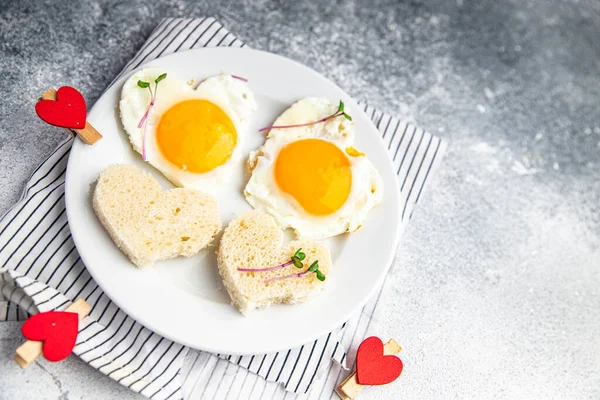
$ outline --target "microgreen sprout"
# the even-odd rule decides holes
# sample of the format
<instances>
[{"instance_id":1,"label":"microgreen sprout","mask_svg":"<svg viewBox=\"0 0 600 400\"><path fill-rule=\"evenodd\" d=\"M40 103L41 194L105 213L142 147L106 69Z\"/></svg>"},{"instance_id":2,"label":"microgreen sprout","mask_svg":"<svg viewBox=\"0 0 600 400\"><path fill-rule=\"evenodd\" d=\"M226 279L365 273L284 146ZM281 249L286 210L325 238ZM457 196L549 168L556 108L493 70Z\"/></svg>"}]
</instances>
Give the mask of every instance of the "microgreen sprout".
<instances>
[{"instance_id":1,"label":"microgreen sprout","mask_svg":"<svg viewBox=\"0 0 600 400\"><path fill-rule=\"evenodd\" d=\"M272 267L255 269L251 268L238 268L237 270L241 272L263 272L275 270L286 267L290 265L293 265L299 269L304 267L302 261L307 257L300 247L290 258L290 260L282 264ZM315 273L318 280L320 281L324 281L326 277L319 269L318 260L312 263L306 271L294 274L278 277L271 278L264 281L266 283L279 280L297 277L301 277Z\"/></svg>"},{"instance_id":2,"label":"microgreen sprout","mask_svg":"<svg viewBox=\"0 0 600 400\"><path fill-rule=\"evenodd\" d=\"M304 260L306 256L305 253L301 252L301 249L298 249L295 253L291 258L291 260L294 266L298 268L303 268L302 260Z\"/></svg>"},{"instance_id":3,"label":"microgreen sprout","mask_svg":"<svg viewBox=\"0 0 600 400\"><path fill-rule=\"evenodd\" d=\"M330 119L336 118L340 116L344 116L347 120L352 121L351 116L347 114L344 110L344 103L340 100L338 107L338 110L334 113L326 117L319 120L302 124L286 125L282 125L276 126L278 125L269 126L259 129L259 133L265 131L272 129L282 129L298 127L309 126L315 124L324 122Z\"/></svg>"},{"instance_id":4,"label":"microgreen sprout","mask_svg":"<svg viewBox=\"0 0 600 400\"><path fill-rule=\"evenodd\" d=\"M161 81L165 79L167 77L167 73L164 73L160 75L155 79L155 83L157 84Z\"/></svg>"},{"instance_id":5,"label":"microgreen sprout","mask_svg":"<svg viewBox=\"0 0 600 400\"><path fill-rule=\"evenodd\" d=\"M305 259L306 254L300 250L303 249L299 248L290 259L290 260L285 263L272 267L256 269L246 268L238 268L237 270L241 272L262 272L274 270L287 267L292 264L298 268L302 268L303 266L301 261Z\"/></svg>"},{"instance_id":6,"label":"microgreen sprout","mask_svg":"<svg viewBox=\"0 0 600 400\"><path fill-rule=\"evenodd\" d=\"M150 94L151 100L147 108L138 125L138 129L143 127L142 142L142 157L145 162L146 160L146 131L147 123L145 123L155 103L159 81L160 82L167 77L167 73L163 73L157 77L154 81L155 85L153 91L149 82L138 80L137 85L141 88L148 88Z\"/></svg>"},{"instance_id":7,"label":"microgreen sprout","mask_svg":"<svg viewBox=\"0 0 600 400\"><path fill-rule=\"evenodd\" d=\"M276 277L265 280L264 283L269 283L275 281L287 279L292 278L298 278L306 276L315 273L318 280L323 281L327 278L319 269L318 260L312 263L306 271L300 273L292 274L284 276Z\"/></svg>"},{"instance_id":8,"label":"microgreen sprout","mask_svg":"<svg viewBox=\"0 0 600 400\"><path fill-rule=\"evenodd\" d=\"M327 278L326 277L321 271L317 270L316 273L317 278L319 281L323 281Z\"/></svg>"}]
</instances>

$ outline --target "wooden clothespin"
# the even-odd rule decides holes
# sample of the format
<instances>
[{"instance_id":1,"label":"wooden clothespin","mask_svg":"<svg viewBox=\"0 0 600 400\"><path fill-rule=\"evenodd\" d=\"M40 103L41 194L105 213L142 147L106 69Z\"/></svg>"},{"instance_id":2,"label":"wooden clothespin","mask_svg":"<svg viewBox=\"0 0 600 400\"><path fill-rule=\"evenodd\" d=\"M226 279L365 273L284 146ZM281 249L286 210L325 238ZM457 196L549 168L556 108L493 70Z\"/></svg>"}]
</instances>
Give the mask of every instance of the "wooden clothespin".
<instances>
[{"instance_id":1,"label":"wooden clothespin","mask_svg":"<svg viewBox=\"0 0 600 400\"><path fill-rule=\"evenodd\" d=\"M53 88L46 90L41 96L40 100L36 105L36 111L39 117L46 122L52 125L65 128L72 136L77 135L84 143L92 145L102 138L102 135L90 124L86 121L86 106L85 101L80 92L73 88L68 86L63 86L57 91Z\"/></svg>"},{"instance_id":2,"label":"wooden clothespin","mask_svg":"<svg viewBox=\"0 0 600 400\"><path fill-rule=\"evenodd\" d=\"M45 342L40 340L28 340L17 348L14 358L21 368L25 368L44 352L46 355L46 351L44 348ZM78 320L81 320L87 316L91 310L91 306L86 303L84 299L79 299L65 309L66 313L76 313ZM68 351L65 351L64 343L58 344L63 348L59 349L65 355L61 358L66 358L75 344L78 324L76 324L76 330L72 339L72 345ZM35 327L40 335L47 335L49 329L51 332L52 328L47 326L38 326L40 327ZM37 314L30 318L30 320L42 314L58 313L57 312L50 312ZM60 336L67 335L69 332L59 332ZM55 327L55 323L51 323L51 327ZM55 359L51 361L59 361ZM71 345L68 343L67 347Z\"/></svg>"},{"instance_id":3,"label":"wooden clothespin","mask_svg":"<svg viewBox=\"0 0 600 400\"><path fill-rule=\"evenodd\" d=\"M402 363L399 359L392 363L384 363L385 356L396 356L402 349L394 339L390 340L384 347L379 338L371 337L364 341L360 346L357 355L357 370L339 385L336 387L335 391L342 400L351 400L355 398L364 387L375 384L379 385L388 383L396 379L402 371ZM357 373L361 373L362 377L360 385Z\"/></svg>"}]
</instances>

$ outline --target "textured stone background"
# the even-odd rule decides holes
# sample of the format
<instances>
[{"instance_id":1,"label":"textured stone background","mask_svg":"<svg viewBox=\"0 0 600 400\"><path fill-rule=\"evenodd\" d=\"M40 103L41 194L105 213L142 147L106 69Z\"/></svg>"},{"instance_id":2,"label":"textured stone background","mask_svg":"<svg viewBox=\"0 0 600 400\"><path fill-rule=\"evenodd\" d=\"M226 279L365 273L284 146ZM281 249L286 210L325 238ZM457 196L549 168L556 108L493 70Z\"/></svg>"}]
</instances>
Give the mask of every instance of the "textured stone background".
<instances>
[{"instance_id":1,"label":"textured stone background","mask_svg":"<svg viewBox=\"0 0 600 400\"><path fill-rule=\"evenodd\" d=\"M422 200L405 237L369 333L398 339L404 347L405 374L393 388L376 388L361 398L516 398L599 399L600 391L600 3L595 0L546 0L318 1L314 2L224 1L5 1L0 6L0 175L0 214L16 201L29 174L63 138L62 131L47 127L34 116L34 98L50 85L70 84L80 89L91 104L164 16L215 16L251 46L288 56L316 69L355 96L446 138L451 145L441 170ZM22 372L7 360L19 340L18 323L0 323L0 398L138 398L74 358L58 364L40 363Z\"/></svg>"}]
</instances>

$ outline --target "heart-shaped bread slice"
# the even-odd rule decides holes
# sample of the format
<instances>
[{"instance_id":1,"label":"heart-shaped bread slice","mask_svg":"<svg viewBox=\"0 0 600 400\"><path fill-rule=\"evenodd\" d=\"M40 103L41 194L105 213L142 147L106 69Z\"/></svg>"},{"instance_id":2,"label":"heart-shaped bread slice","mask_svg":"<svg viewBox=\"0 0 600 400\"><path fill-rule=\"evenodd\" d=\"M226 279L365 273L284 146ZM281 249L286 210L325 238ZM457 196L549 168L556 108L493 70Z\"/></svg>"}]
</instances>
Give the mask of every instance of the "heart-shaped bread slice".
<instances>
[{"instance_id":1,"label":"heart-shaped bread slice","mask_svg":"<svg viewBox=\"0 0 600 400\"><path fill-rule=\"evenodd\" d=\"M216 201L212 196L194 189L178 188L163 190L157 181L149 174L134 166L121 164L107 167L100 175L93 196L93 207L100 221L116 244L136 266L142 267L158 261L179 256L193 256L208 245L212 241L222 225Z\"/></svg>"},{"instance_id":2,"label":"heart-shaped bread slice","mask_svg":"<svg viewBox=\"0 0 600 400\"><path fill-rule=\"evenodd\" d=\"M312 273L299 277L295 277L268 282L264 281L274 278L305 272L313 262L318 260L319 270L328 278L331 268L331 256L327 247L314 241L294 241L282 246L283 240L283 232L278 226L272 216L259 211L247 211L229 223L223 234L218 251L218 266L221 277L234 305L245 315L256 309L263 308L277 303L294 304L306 301L310 296L324 288L326 281L318 280L316 274ZM241 272L237 268L252 269L260 269L273 267L288 262L299 248L307 257L302 261L303 269L291 265L269 271L257 272Z\"/></svg>"}]
</instances>

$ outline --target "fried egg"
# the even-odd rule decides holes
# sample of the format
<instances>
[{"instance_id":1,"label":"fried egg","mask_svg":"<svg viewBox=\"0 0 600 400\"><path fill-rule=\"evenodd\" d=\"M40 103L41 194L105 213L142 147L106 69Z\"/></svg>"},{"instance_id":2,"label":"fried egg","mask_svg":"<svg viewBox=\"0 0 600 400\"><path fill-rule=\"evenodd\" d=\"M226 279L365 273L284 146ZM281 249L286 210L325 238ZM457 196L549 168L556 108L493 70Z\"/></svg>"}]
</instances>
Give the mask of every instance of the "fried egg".
<instances>
[{"instance_id":1,"label":"fried egg","mask_svg":"<svg viewBox=\"0 0 600 400\"><path fill-rule=\"evenodd\" d=\"M247 125L257 106L254 96L246 82L226 74L210 77L201 82L195 89L172 72L156 68L147 68L134 73L125 83L121 92L120 109L121 120L135 151L145 155L145 160L161 172L175 185L205 190L210 193L217 192L231 173L231 169L241 161L241 145L247 133ZM150 89L139 87L138 81L149 82L151 90L156 91L154 103L144 125L141 121L151 101ZM155 86L155 79L165 72L166 77Z\"/></svg>"},{"instance_id":2,"label":"fried egg","mask_svg":"<svg viewBox=\"0 0 600 400\"><path fill-rule=\"evenodd\" d=\"M299 237L321 239L356 230L363 224L370 210L383 200L383 182L378 172L365 155L353 147L354 137L354 123L341 116L323 122L302 127L286 128L271 128L263 146L250 154L248 165L251 175L244 192L246 199L254 208L271 214L282 228L293 228ZM306 98L297 102L276 119L274 126L303 124L319 120L337 112L337 105L325 98Z\"/></svg>"}]
</instances>

